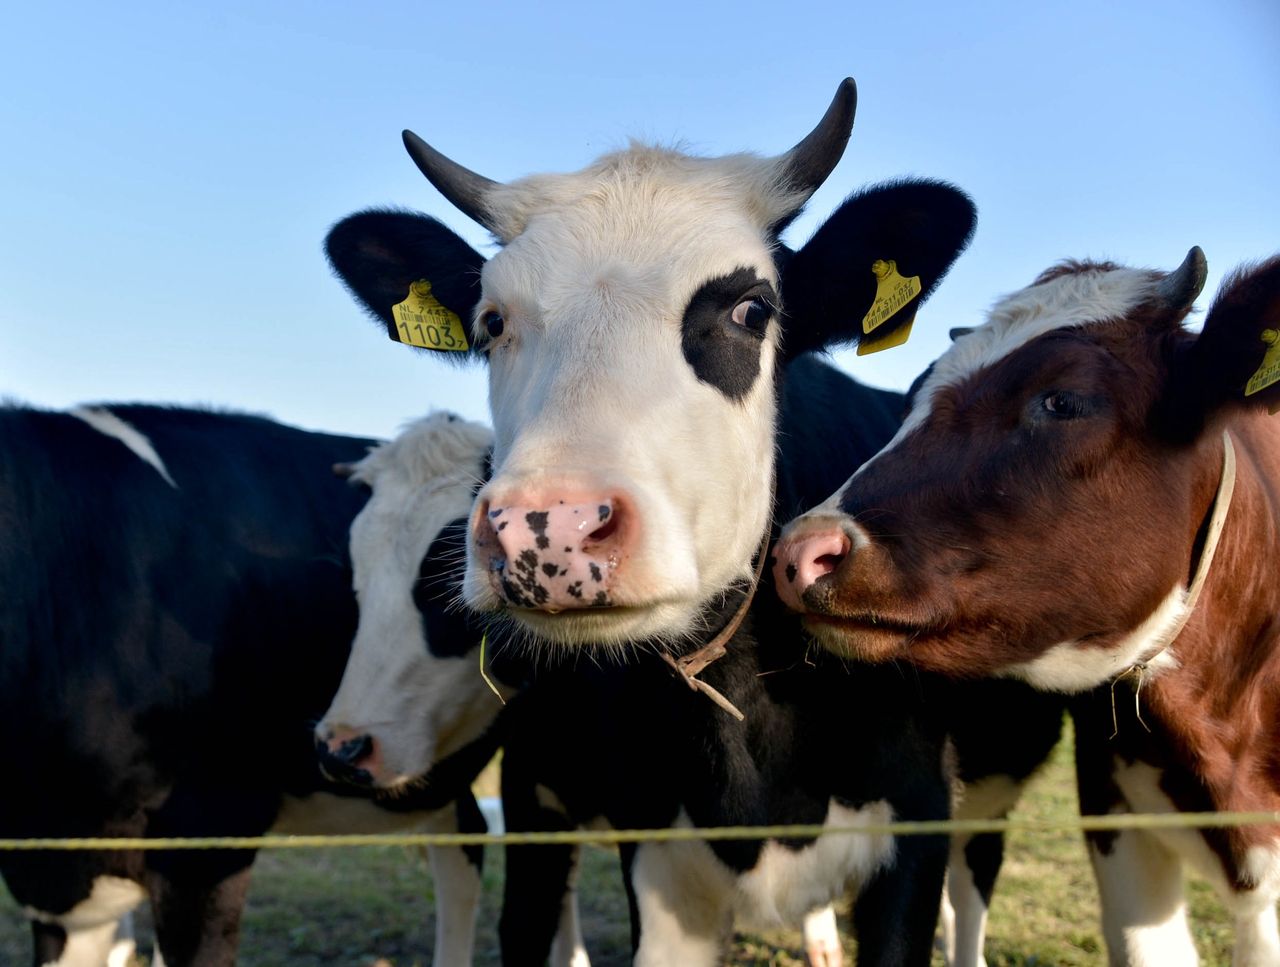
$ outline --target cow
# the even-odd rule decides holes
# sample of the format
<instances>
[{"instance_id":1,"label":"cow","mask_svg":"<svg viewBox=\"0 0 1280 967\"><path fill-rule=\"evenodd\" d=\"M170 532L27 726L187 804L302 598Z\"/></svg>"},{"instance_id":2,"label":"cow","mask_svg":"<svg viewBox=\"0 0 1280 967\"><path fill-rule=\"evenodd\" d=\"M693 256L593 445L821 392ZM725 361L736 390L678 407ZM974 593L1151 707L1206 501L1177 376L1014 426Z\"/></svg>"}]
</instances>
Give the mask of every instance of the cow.
<instances>
[{"instance_id":1,"label":"cow","mask_svg":"<svg viewBox=\"0 0 1280 967\"><path fill-rule=\"evenodd\" d=\"M405 143L422 172L452 203L491 232L501 247L487 261L437 220L401 211L359 212L336 225L327 239L328 257L353 294L397 341L487 361L495 439L492 476L479 492L468 522L464 600L533 661L537 676L508 706L520 720L504 745L503 806L512 828L564 828L597 822L654 828L792 822L850 826L897 818L939 818L949 811L943 728L929 702L930 681L883 668L856 669L806 648L799 625L766 586L752 596L754 568L763 567L775 514L789 516L817 501L894 433L895 396L864 387L805 353L842 343L899 333L971 237L975 216L970 199L949 184L908 179L855 193L797 252L783 247L778 236L835 166L851 133L856 87L846 79L817 128L782 156L701 158L641 144L605 156L582 171L498 183L459 166L407 131ZM644 843L620 850L632 908L637 965L718 963L732 919L797 923L854 884L860 888L853 914L861 964L927 963L946 858L945 840L874 835L799 842ZM508 963L543 962L573 861L568 848L511 847L500 933Z\"/></svg>"},{"instance_id":2,"label":"cow","mask_svg":"<svg viewBox=\"0 0 1280 967\"><path fill-rule=\"evenodd\" d=\"M356 610L345 550L348 529L365 496L332 476L331 465L361 459L373 440L303 431L251 415L127 404L91 406L56 412L11 405L0 408L0 583L0 725L9 739L0 760L13 780L0 800L0 837L259 835L277 823L286 831L374 831L427 823L436 828L484 829L471 795L424 804L404 795L384 807L323 780L316 767L310 728L337 688L355 628ZM118 920L146 897L152 904L159 953L167 965L232 965L253 852L237 850L0 852L0 874L31 920L36 965L101 966L111 954ZM437 962L460 963L471 946L447 948ZM451 890L451 877L437 870L439 891Z\"/></svg>"},{"instance_id":3,"label":"cow","mask_svg":"<svg viewBox=\"0 0 1280 967\"><path fill-rule=\"evenodd\" d=\"M1198 334L1184 325L1208 272L1202 251L1193 248L1176 271L1164 273L1089 261L1064 262L994 305L985 324L961 335L916 383L906 421L890 443L820 506L789 524L777 548L776 583L820 644L857 660L905 662L950 676L1007 676L1049 691L1073 694L1081 807L1087 813L1280 810L1280 593L1275 580L1280 543L1280 429L1267 415L1280 401L1277 323L1280 319L1280 257L1238 271L1223 283ZM1113 964L1195 964L1182 887L1184 862L1211 880L1236 919L1235 964L1280 964L1275 905L1280 891L1280 827L1197 830L1142 829L1088 836L1102 902L1103 930Z\"/></svg>"}]
</instances>

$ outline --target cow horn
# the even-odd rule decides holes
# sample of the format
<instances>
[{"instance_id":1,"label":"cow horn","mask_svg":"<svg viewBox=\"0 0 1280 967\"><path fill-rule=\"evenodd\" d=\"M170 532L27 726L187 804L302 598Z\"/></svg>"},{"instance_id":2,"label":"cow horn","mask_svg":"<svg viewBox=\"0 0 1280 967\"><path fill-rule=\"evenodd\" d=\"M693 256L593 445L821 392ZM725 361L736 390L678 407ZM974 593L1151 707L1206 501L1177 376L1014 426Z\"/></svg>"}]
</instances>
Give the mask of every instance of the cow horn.
<instances>
[{"instance_id":1,"label":"cow horn","mask_svg":"<svg viewBox=\"0 0 1280 967\"><path fill-rule=\"evenodd\" d=\"M402 135L406 149L417 166L426 177L455 207L487 229L496 233L497 220L486 205L486 197L492 189L499 187L499 183L477 174L451 160L432 147L411 131L405 130Z\"/></svg>"},{"instance_id":2,"label":"cow horn","mask_svg":"<svg viewBox=\"0 0 1280 967\"><path fill-rule=\"evenodd\" d=\"M841 82L829 107L815 128L793 148L779 159L783 180L790 188L803 193L806 200L828 177L842 156L851 134L857 102L857 89L853 79L847 77Z\"/></svg>"},{"instance_id":3,"label":"cow horn","mask_svg":"<svg viewBox=\"0 0 1280 967\"><path fill-rule=\"evenodd\" d=\"M949 330L949 339L953 342L975 331L975 327L956 327Z\"/></svg>"},{"instance_id":4,"label":"cow horn","mask_svg":"<svg viewBox=\"0 0 1280 967\"><path fill-rule=\"evenodd\" d=\"M1197 246L1193 246L1190 250L1181 265L1175 270L1167 275L1158 283L1156 293L1160 302L1172 309L1183 310L1190 308L1202 290L1207 278L1207 263L1203 251Z\"/></svg>"}]
</instances>

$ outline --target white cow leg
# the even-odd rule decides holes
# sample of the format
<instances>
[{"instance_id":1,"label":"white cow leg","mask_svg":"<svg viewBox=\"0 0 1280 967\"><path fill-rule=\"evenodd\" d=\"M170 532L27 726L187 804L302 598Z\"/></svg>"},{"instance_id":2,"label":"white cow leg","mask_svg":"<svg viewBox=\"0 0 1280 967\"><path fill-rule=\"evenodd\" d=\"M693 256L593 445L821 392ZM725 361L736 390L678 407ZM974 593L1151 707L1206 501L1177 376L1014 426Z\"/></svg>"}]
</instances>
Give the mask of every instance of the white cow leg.
<instances>
[{"instance_id":1,"label":"white cow leg","mask_svg":"<svg viewBox=\"0 0 1280 967\"><path fill-rule=\"evenodd\" d=\"M436 912L436 933L433 962L436 967L463 967L472 964L476 923L482 887L480 872L460 847L428 846L428 854L435 886Z\"/></svg>"},{"instance_id":2,"label":"white cow leg","mask_svg":"<svg viewBox=\"0 0 1280 967\"><path fill-rule=\"evenodd\" d=\"M42 967L100 967L107 963L115 937L117 925L115 921L66 930L65 942L60 955L55 959L43 961Z\"/></svg>"},{"instance_id":3,"label":"white cow leg","mask_svg":"<svg viewBox=\"0 0 1280 967\"><path fill-rule=\"evenodd\" d=\"M1089 850L1101 898L1103 934L1108 948L1110 965L1118 967L1197 967L1198 959L1187 920L1187 912L1183 889L1181 860L1149 833L1139 830L1125 830L1115 835L1108 852L1101 851L1091 836Z\"/></svg>"},{"instance_id":4,"label":"white cow leg","mask_svg":"<svg viewBox=\"0 0 1280 967\"><path fill-rule=\"evenodd\" d=\"M951 871L949 866L940 903L938 934L935 938L935 949L941 953L947 967L953 967L955 960L956 932L956 914L949 895ZM951 853L954 858L954 845Z\"/></svg>"},{"instance_id":5,"label":"white cow leg","mask_svg":"<svg viewBox=\"0 0 1280 967\"><path fill-rule=\"evenodd\" d=\"M1233 967L1280 967L1280 929L1278 929L1275 904L1273 900L1257 913L1237 918L1235 943L1232 962Z\"/></svg>"},{"instance_id":6,"label":"white cow leg","mask_svg":"<svg viewBox=\"0 0 1280 967\"><path fill-rule=\"evenodd\" d=\"M574 849L571 869L563 901L556 934L552 942L549 959L550 967L590 967L590 962L583 939L579 914L577 886L581 859L581 846Z\"/></svg>"},{"instance_id":7,"label":"white cow leg","mask_svg":"<svg viewBox=\"0 0 1280 967\"><path fill-rule=\"evenodd\" d=\"M637 847L630 874L640 921L640 940L633 967L715 967L723 962L726 946L732 930L731 892L733 883L732 876L718 864L709 848L701 843L646 843Z\"/></svg>"},{"instance_id":8,"label":"white cow leg","mask_svg":"<svg viewBox=\"0 0 1280 967\"><path fill-rule=\"evenodd\" d=\"M947 938L945 919L943 929L948 967L987 967L984 955L985 933L988 916L988 905L976 883L965 850L974 837L953 836L944 895L944 907L949 906L952 913L952 926L951 937Z\"/></svg>"},{"instance_id":9,"label":"white cow leg","mask_svg":"<svg viewBox=\"0 0 1280 967\"><path fill-rule=\"evenodd\" d=\"M810 967L843 967L843 953L834 906L829 905L807 914L803 922L803 932L806 956Z\"/></svg>"}]
</instances>

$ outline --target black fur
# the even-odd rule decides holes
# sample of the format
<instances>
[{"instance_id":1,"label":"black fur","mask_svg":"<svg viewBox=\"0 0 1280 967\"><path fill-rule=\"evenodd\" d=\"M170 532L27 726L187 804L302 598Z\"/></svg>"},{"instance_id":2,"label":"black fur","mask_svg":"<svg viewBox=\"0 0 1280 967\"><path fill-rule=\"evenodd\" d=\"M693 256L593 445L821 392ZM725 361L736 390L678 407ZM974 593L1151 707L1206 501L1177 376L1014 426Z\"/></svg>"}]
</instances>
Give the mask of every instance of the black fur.
<instances>
[{"instance_id":1,"label":"black fur","mask_svg":"<svg viewBox=\"0 0 1280 967\"><path fill-rule=\"evenodd\" d=\"M760 373L760 354L764 332L747 329L733 322L731 316L736 306L746 298L755 298L772 308L779 300L770 284L758 278L751 269L740 268L732 273L706 281L691 297L683 313L682 326L682 352L699 380L715 387L731 399L739 400L747 395Z\"/></svg>"}]
</instances>

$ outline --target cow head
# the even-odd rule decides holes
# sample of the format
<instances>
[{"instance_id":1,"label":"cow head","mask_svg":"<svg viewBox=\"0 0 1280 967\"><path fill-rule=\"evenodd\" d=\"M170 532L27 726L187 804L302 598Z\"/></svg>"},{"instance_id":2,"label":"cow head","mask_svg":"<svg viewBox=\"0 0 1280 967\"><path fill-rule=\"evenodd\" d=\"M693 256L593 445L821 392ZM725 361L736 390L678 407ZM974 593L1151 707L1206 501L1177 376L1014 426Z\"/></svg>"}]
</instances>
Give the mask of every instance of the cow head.
<instances>
[{"instance_id":1,"label":"cow head","mask_svg":"<svg viewBox=\"0 0 1280 967\"><path fill-rule=\"evenodd\" d=\"M1087 263L1063 264L994 306L985 325L961 333L910 390L906 420L895 438L826 502L788 525L776 550L775 580L784 601L807 614L806 625L832 651L865 660L903 659L956 676L1015 675L1050 691L1087 689L1159 653L1177 631L1224 465L1223 426L1280 398L1280 366L1280 258L1226 281L1198 336L1182 325L1206 278L1203 254L1194 248L1180 268L1168 274Z\"/></svg>"},{"instance_id":2,"label":"cow head","mask_svg":"<svg viewBox=\"0 0 1280 967\"><path fill-rule=\"evenodd\" d=\"M323 768L335 778L391 789L423 775L433 764L477 737L495 718L501 705L480 676L477 650L482 634L457 604L466 518L482 476L492 437L486 427L438 413L419 422L348 469L352 481L372 488L370 499L351 525L350 546L359 611L358 629L339 690L315 731Z\"/></svg>"},{"instance_id":3,"label":"cow head","mask_svg":"<svg viewBox=\"0 0 1280 967\"><path fill-rule=\"evenodd\" d=\"M791 150L771 159L742 154L708 159L636 144L573 174L538 175L502 185L467 171L407 133L406 142L418 166L451 201L490 230L502 248L487 262L436 221L403 213L369 212L337 224L327 241L330 259L353 292L398 339L407 340L393 307L427 284L443 310L469 322L470 350L487 358L495 437L494 476L477 496L468 542L466 601L481 612L507 611L539 639L571 645L676 638L699 629L704 607L749 573L771 511L778 368L802 351L858 338L878 291L872 264L893 259L903 274L919 278L922 300L968 241L975 215L967 197L949 186L918 181L882 186L851 198L799 253L785 251L777 236L836 165L851 131L855 86L846 79L818 126ZM893 329L912 314L903 310L877 333Z\"/></svg>"}]
</instances>

